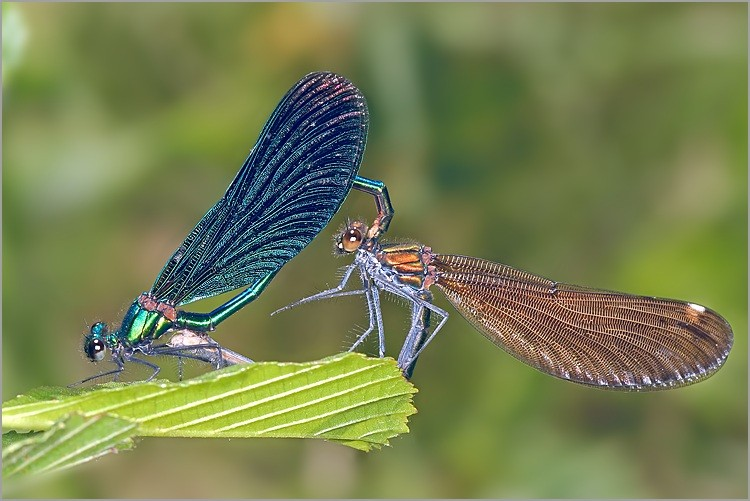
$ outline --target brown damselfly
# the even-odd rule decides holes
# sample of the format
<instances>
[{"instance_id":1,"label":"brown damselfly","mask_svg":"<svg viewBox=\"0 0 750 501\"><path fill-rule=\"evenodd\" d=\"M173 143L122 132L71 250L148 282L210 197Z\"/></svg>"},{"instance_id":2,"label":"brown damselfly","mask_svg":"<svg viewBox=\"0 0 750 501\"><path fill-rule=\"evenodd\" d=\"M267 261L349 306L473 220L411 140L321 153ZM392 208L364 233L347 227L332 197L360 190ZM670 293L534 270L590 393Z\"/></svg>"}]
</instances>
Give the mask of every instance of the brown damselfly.
<instances>
[{"instance_id":1,"label":"brown damselfly","mask_svg":"<svg viewBox=\"0 0 750 501\"><path fill-rule=\"evenodd\" d=\"M690 302L629 294L560 283L505 265L473 257L434 253L430 247L417 244L379 243L379 234L360 222L351 222L336 238L336 251L341 254L354 254L354 261L346 270L338 286L303 299L283 309L319 299L364 293L368 306L370 326L353 345L353 350L377 327L380 341L380 356L384 356L384 336L379 291L386 291L411 302L411 326L398 359L399 366L409 378L418 357L447 321L448 312L433 304L430 286L436 286L468 321L488 339L518 359L545 373L574 382L609 389L640 390L665 389L687 385L709 377L719 369L726 359L733 343L732 329L725 319L709 308ZM362 290L344 290L354 269L360 270Z\"/></svg>"}]
</instances>

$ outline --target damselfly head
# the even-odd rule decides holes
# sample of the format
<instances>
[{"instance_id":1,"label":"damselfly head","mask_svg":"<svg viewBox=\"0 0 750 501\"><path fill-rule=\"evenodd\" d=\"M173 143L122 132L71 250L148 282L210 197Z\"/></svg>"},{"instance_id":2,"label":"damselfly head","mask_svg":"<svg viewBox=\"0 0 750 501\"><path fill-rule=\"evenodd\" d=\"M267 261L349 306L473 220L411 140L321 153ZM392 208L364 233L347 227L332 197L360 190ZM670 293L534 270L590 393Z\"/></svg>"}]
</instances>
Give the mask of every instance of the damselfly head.
<instances>
[{"instance_id":1,"label":"damselfly head","mask_svg":"<svg viewBox=\"0 0 750 501\"><path fill-rule=\"evenodd\" d=\"M359 221L354 221L349 223L343 231L337 236L335 248L336 252L340 254L349 254L355 252L361 245L366 238L368 227L363 223Z\"/></svg>"},{"instance_id":2,"label":"damselfly head","mask_svg":"<svg viewBox=\"0 0 750 501\"><path fill-rule=\"evenodd\" d=\"M83 346L84 352L91 362L99 362L105 357L107 350L107 344L106 339L108 335L108 327L106 323L102 322L97 322L91 326L89 334L85 337Z\"/></svg>"}]
</instances>

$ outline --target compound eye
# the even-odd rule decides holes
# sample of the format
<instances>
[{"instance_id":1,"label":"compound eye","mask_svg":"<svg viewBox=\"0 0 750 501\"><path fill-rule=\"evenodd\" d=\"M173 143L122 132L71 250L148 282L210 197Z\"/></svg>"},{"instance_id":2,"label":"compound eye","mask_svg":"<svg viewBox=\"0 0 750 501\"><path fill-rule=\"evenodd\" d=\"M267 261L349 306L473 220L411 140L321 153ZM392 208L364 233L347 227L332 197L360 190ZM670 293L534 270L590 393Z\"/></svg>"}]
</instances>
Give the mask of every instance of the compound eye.
<instances>
[{"instance_id":1,"label":"compound eye","mask_svg":"<svg viewBox=\"0 0 750 501\"><path fill-rule=\"evenodd\" d=\"M96 338L89 340L84 348L87 356L90 360L94 362L98 362L102 360L106 353L106 345L103 340Z\"/></svg>"},{"instance_id":2,"label":"compound eye","mask_svg":"<svg viewBox=\"0 0 750 501\"><path fill-rule=\"evenodd\" d=\"M107 333L108 329L107 324L103 322L96 322L96 323L92 325L90 331L91 335L97 336L101 336Z\"/></svg>"},{"instance_id":3,"label":"compound eye","mask_svg":"<svg viewBox=\"0 0 750 501\"><path fill-rule=\"evenodd\" d=\"M341 241L341 249L346 252L349 253L353 252L357 250L361 244L363 240L363 236L361 231L355 228L349 228L343 233Z\"/></svg>"}]
</instances>

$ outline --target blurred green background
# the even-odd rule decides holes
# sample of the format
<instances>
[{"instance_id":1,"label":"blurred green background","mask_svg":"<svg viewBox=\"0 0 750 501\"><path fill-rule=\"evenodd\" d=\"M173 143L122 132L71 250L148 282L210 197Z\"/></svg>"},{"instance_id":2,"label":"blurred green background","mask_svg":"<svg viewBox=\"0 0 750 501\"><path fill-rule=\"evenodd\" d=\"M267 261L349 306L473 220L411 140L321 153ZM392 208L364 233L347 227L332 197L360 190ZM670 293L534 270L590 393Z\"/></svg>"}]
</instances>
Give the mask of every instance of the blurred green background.
<instances>
[{"instance_id":1,"label":"blurred green background","mask_svg":"<svg viewBox=\"0 0 750 501\"><path fill-rule=\"evenodd\" d=\"M40 385L64 385L94 373L80 353L82 334L94 320L118 321L135 296L149 288L167 258L202 215L223 193L280 97L306 72L328 69L349 77L367 96L371 115L370 135L361 174L387 182L397 213L388 237L422 242L439 251L493 259L564 282L695 301L721 312L735 328L735 346L724 368L707 382L667 393L625 394L588 389L538 373L492 346L440 297L436 303L452 312L451 320L420 361L413 381L419 388L409 434L392 441L392 447L368 455L322 441L143 439L134 451L106 458L6 495L54 497L747 497L747 4L470 4L215 4L3 4L3 291L2 384L4 400ZM257 360L313 360L344 349L367 323L362 297L309 304L270 318L276 308L337 283L336 270L351 261L331 256L331 236L347 217L373 217L372 199L354 191L329 227L279 274L259 300L220 326L215 339ZM408 324L405 304L384 302L389 353L395 356ZM190 306L204 312L221 302L215 299Z\"/></svg>"}]
</instances>

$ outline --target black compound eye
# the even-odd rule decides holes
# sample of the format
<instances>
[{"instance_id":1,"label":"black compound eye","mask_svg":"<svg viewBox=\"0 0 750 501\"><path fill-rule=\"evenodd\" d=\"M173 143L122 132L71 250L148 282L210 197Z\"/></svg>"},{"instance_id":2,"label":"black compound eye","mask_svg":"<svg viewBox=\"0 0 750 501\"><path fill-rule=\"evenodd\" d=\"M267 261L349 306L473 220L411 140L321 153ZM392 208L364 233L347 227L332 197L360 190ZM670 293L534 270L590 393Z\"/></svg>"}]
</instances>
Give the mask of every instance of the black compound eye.
<instances>
[{"instance_id":1,"label":"black compound eye","mask_svg":"<svg viewBox=\"0 0 750 501\"><path fill-rule=\"evenodd\" d=\"M98 362L102 360L106 353L106 345L103 340L99 339L91 339L86 343L85 348L85 352L87 356L90 360L94 362Z\"/></svg>"}]
</instances>

